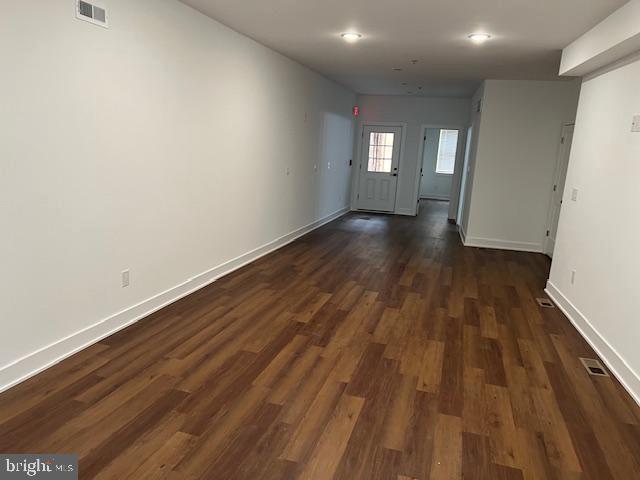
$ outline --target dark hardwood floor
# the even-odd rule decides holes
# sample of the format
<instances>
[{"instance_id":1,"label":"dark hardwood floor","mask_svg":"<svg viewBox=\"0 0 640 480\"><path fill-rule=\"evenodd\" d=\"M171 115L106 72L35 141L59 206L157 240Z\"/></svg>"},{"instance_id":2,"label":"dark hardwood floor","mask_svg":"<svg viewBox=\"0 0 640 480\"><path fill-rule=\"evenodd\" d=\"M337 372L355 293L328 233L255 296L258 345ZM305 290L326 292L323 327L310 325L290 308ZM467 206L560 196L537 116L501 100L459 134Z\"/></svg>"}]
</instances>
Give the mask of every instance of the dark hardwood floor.
<instances>
[{"instance_id":1,"label":"dark hardwood floor","mask_svg":"<svg viewBox=\"0 0 640 480\"><path fill-rule=\"evenodd\" d=\"M0 395L0 450L6 452L79 453L81 479L149 479L437 479L640 479L640 409L613 378L588 376L578 358L596 356L558 309L541 309L534 300L542 296L550 261L541 255L461 247L456 229L447 223L445 203L424 201L419 218L350 214L158 312Z\"/></svg>"}]
</instances>

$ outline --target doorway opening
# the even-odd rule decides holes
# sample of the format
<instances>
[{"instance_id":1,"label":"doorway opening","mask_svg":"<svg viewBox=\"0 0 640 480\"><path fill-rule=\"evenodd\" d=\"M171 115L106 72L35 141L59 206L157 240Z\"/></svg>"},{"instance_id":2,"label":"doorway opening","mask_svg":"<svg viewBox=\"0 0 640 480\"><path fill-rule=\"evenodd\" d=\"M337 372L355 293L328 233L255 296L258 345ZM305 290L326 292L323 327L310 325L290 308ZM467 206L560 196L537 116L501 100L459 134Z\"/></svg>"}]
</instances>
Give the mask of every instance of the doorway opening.
<instances>
[{"instance_id":1,"label":"doorway opening","mask_svg":"<svg viewBox=\"0 0 640 480\"><path fill-rule=\"evenodd\" d=\"M426 128L423 138L424 143L422 161L422 169L420 187L420 199L444 200L449 202L457 153L459 130L455 129L433 128Z\"/></svg>"},{"instance_id":2,"label":"doorway opening","mask_svg":"<svg viewBox=\"0 0 640 480\"><path fill-rule=\"evenodd\" d=\"M465 142L465 127L446 125L422 125L422 140L418 165L419 169L417 194L418 200L436 200L449 202L449 210L448 217L452 223L457 218L461 167L462 150Z\"/></svg>"},{"instance_id":3,"label":"doorway opening","mask_svg":"<svg viewBox=\"0 0 640 480\"><path fill-rule=\"evenodd\" d=\"M554 176L554 181L551 194L551 200L547 223L547 229L544 244L544 253L552 258L555 245L558 226L561 210L569 161L574 130L574 124L568 123L563 126Z\"/></svg>"}]
</instances>

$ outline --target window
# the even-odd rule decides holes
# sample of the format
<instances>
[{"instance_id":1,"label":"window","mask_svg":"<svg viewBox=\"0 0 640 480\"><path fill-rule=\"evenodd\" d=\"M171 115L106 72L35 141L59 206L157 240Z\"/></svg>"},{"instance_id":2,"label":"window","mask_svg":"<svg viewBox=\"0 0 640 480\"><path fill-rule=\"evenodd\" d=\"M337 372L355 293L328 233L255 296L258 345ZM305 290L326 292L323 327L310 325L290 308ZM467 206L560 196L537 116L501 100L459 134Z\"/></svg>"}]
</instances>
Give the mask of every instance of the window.
<instances>
[{"instance_id":1,"label":"window","mask_svg":"<svg viewBox=\"0 0 640 480\"><path fill-rule=\"evenodd\" d=\"M454 171L458 139L458 130L451 130L441 129L440 133L436 167L436 173L441 174L452 175Z\"/></svg>"},{"instance_id":2,"label":"window","mask_svg":"<svg viewBox=\"0 0 640 480\"><path fill-rule=\"evenodd\" d=\"M394 133L372 132L370 134L368 164L368 172L390 173L392 164L394 139Z\"/></svg>"}]
</instances>

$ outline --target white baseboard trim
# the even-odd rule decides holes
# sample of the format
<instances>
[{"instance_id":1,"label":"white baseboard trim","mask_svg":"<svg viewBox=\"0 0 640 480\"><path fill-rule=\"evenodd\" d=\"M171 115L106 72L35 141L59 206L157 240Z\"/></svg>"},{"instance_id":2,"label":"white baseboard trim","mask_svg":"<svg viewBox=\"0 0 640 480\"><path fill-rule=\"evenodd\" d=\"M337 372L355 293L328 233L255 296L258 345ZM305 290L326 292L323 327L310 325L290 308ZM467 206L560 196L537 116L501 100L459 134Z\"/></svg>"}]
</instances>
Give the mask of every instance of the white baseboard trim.
<instances>
[{"instance_id":1,"label":"white baseboard trim","mask_svg":"<svg viewBox=\"0 0 640 480\"><path fill-rule=\"evenodd\" d=\"M421 194L420 199L429 200L450 201L450 197L447 195L441 195L431 194L429 195L422 195Z\"/></svg>"},{"instance_id":2,"label":"white baseboard trim","mask_svg":"<svg viewBox=\"0 0 640 480\"><path fill-rule=\"evenodd\" d=\"M400 215L411 216L415 216L416 214L415 210L413 210L405 208L400 208L396 210L395 214Z\"/></svg>"},{"instance_id":3,"label":"white baseboard trim","mask_svg":"<svg viewBox=\"0 0 640 480\"><path fill-rule=\"evenodd\" d=\"M465 245L466 247L466 234L462 225L463 224L458 224L458 229L461 241L464 247Z\"/></svg>"},{"instance_id":4,"label":"white baseboard trim","mask_svg":"<svg viewBox=\"0 0 640 480\"><path fill-rule=\"evenodd\" d=\"M473 247L495 249L541 253L543 252L543 245L539 243L518 242L507 240L496 239L477 237L470 237L465 235L463 238L464 245L468 247Z\"/></svg>"},{"instance_id":5,"label":"white baseboard trim","mask_svg":"<svg viewBox=\"0 0 640 480\"><path fill-rule=\"evenodd\" d=\"M304 235L346 214L350 208L345 207L325 217L289 233L253 250L197 275L184 282L139 303L114 314L100 321L10 363L0 368L0 393L16 385L84 349L172 303L208 285L218 279L294 241Z\"/></svg>"},{"instance_id":6,"label":"white baseboard trim","mask_svg":"<svg viewBox=\"0 0 640 480\"><path fill-rule=\"evenodd\" d=\"M620 354L615 349L597 330L591 323L565 295L549 280L545 290L547 294L567 317L582 336L590 345L635 401L640 406L640 376L631 368Z\"/></svg>"}]
</instances>

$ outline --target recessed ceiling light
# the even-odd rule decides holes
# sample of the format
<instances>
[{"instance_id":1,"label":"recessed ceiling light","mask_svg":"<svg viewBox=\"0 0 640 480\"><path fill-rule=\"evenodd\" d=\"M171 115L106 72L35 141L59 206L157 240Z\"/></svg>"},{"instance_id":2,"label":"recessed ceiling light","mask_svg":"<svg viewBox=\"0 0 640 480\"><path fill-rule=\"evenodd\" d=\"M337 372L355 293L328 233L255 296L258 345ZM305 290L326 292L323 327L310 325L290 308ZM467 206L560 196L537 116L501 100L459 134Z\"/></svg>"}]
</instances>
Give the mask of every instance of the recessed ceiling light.
<instances>
[{"instance_id":1,"label":"recessed ceiling light","mask_svg":"<svg viewBox=\"0 0 640 480\"><path fill-rule=\"evenodd\" d=\"M341 34L341 37L345 40L349 42L354 42L360 39L362 36L361 34L353 32L346 32Z\"/></svg>"},{"instance_id":2,"label":"recessed ceiling light","mask_svg":"<svg viewBox=\"0 0 640 480\"><path fill-rule=\"evenodd\" d=\"M490 39L492 35L485 33L473 33L468 36L469 39L475 43L482 43Z\"/></svg>"}]
</instances>

